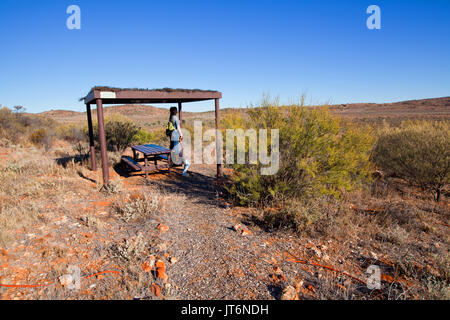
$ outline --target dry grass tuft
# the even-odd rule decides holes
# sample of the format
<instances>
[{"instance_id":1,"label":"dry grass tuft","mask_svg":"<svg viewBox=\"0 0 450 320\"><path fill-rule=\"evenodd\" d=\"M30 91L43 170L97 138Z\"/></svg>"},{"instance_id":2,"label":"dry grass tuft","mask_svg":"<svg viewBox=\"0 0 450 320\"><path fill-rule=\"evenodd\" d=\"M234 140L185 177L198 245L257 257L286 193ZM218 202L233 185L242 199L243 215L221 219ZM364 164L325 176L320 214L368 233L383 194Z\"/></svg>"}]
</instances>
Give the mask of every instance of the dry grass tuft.
<instances>
[{"instance_id":1,"label":"dry grass tuft","mask_svg":"<svg viewBox=\"0 0 450 320\"><path fill-rule=\"evenodd\" d=\"M136 194L128 196L125 200L121 200L116 202L113 207L114 212L125 222L134 221L139 219L143 219L151 217L156 214L160 212L160 197L157 192L153 192L151 196L143 193Z\"/></svg>"}]
</instances>

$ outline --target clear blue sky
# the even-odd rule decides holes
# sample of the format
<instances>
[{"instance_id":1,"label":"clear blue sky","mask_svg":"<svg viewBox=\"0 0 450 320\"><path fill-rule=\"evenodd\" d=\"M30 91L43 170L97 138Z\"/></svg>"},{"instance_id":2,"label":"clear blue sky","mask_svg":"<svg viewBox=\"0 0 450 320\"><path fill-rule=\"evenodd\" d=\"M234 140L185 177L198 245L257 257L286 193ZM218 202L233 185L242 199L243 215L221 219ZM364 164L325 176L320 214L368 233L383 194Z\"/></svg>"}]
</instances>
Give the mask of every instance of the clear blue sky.
<instances>
[{"instance_id":1,"label":"clear blue sky","mask_svg":"<svg viewBox=\"0 0 450 320\"><path fill-rule=\"evenodd\" d=\"M369 0L259 1L133 0L124 1L102 0L66 1L60 0L50 1L0 0L0 104L5 106L24 105L30 113L53 109L85 110L83 104L77 101L95 85L153 88L161 87L215 89L223 92L222 107L238 107L259 101L265 91L286 101L298 98L304 91L312 103L329 101L336 103L367 102L385 102L450 95L450 0ZM366 8L372 4L380 5L382 16L382 30L368 30L366 26ZM68 30L66 9L71 3L81 7L81 30ZM213 102L187 105L185 110L200 111L213 109Z\"/></svg>"}]
</instances>

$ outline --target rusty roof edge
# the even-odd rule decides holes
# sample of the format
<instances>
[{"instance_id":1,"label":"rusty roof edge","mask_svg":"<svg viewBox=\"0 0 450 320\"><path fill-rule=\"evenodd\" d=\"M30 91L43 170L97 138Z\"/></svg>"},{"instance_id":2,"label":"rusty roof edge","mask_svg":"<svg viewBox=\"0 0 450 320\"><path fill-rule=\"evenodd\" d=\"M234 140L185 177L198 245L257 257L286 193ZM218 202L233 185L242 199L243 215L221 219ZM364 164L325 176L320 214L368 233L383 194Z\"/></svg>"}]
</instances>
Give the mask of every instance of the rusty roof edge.
<instances>
[{"instance_id":1,"label":"rusty roof edge","mask_svg":"<svg viewBox=\"0 0 450 320\"><path fill-rule=\"evenodd\" d=\"M159 92L167 94L182 94L184 93L189 95L198 93L198 94L202 95L210 93L217 97L211 97L211 99L216 98L222 98L222 93L218 91L214 90L189 89L173 89L169 88L155 89L150 89L128 88L123 88L103 87L97 86L92 88L86 96L79 99L79 101L84 101L86 104L100 97L102 92L111 92L121 94L128 92L153 93ZM205 98L204 96L201 98Z\"/></svg>"},{"instance_id":2,"label":"rusty roof edge","mask_svg":"<svg viewBox=\"0 0 450 320\"><path fill-rule=\"evenodd\" d=\"M204 93L211 92L219 92L216 90L208 90L198 89L176 88L155 88L151 89L147 88L122 88L103 86L94 86L91 90L91 91L95 90L96 91L110 91L114 92L127 91L141 91L146 92L144 91L157 92L206 92Z\"/></svg>"}]
</instances>

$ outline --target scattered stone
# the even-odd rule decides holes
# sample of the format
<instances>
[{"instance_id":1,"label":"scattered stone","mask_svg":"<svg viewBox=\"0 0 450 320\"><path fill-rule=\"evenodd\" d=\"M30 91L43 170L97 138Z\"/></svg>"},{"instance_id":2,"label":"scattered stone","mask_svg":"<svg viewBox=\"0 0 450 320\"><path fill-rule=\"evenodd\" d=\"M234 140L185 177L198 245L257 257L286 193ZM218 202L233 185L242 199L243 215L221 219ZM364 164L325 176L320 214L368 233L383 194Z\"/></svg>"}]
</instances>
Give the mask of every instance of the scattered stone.
<instances>
[{"instance_id":1,"label":"scattered stone","mask_svg":"<svg viewBox=\"0 0 450 320\"><path fill-rule=\"evenodd\" d=\"M145 261L142 265L142 269L147 273L152 271L155 265L155 258L154 256L150 256L148 260Z\"/></svg>"},{"instance_id":2,"label":"scattered stone","mask_svg":"<svg viewBox=\"0 0 450 320\"><path fill-rule=\"evenodd\" d=\"M155 264L157 269L160 269L164 271L165 273L166 269L165 264L163 260L159 259L160 260L157 260Z\"/></svg>"},{"instance_id":3,"label":"scattered stone","mask_svg":"<svg viewBox=\"0 0 450 320\"><path fill-rule=\"evenodd\" d=\"M313 287L315 286L309 285L308 284L307 289L315 293L316 291L317 290Z\"/></svg>"},{"instance_id":4,"label":"scattered stone","mask_svg":"<svg viewBox=\"0 0 450 320\"><path fill-rule=\"evenodd\" d=\"M158 285L154 283L151 286L150 291L151 289L151 293L157 297L159 297L161 294L161 287Z\"/></svg>"},{"instance_id":5,"label":"scattered stone","mask_svg":"<svg viewBox=\"0 0 450 320\"><path fill-rule=\"evenodd\" d=\"M304 281L300 279L298 279L294 284L295 289L298 291L303 287Z\"/></svg>"},{"instance_id":6,"label":"scattered stone","mask_svg":"<svg viewBox=\"0 0 450 320\"><path fill-rule=\"evenodd\" d=\"M243 236L247 236L251 234L251 232L250 231L246 229L242 229L241 231L241 235Z\"/></svg>"},{"instance_id":7,"label":"scattered stone","mask_svg":"<svg viewBox=\"0 0 450 320\"><path fill-rule=\"evenodd\" d=\"M239 224L236 225L235 224L232 228L233 230L237 232L238 231L243 227Z\"/></svg>"},{"instance_id":8,"label":"scattered stone","mask_svg":"<svg viewBox=\"0 0 450 320\"><path fill-rule=\"evenodd\" d=\"M165 282L167 282L168 276L167 278L166 272L166 268L164 262L161 260L157 260L155 266L156 264L156 277L163 280Z\"/></svg>"},{"instance_id":9,"label":"scattered stone","mask_svg":"<svg viewBox=\"0 0 450 320\"><path fill-rule=\"evenodd\" d=\"M288 285L283 290L281 294L280 300L298 300L297 290L292 286Z\"/></svg>"},{"instance_id":10,"label":"scattered stone","mask_svg":"<svg viewBox=\"0 0 450 320\"><path fill-rule=\"evenodd\" d=\"M179 260L175 257L171 257L170 259L170 263L173 264L177 263L178 261Z\"/></svg>"},{"instance_id":11,"label":"scattered stone","mask_svg":"<svg viewBox=\"0 0 450 320\"><path fill-rule=\"evenodd\" d=\"M312 247L311 249L314 255L315 255L320 258L322 255L321 249L320 251L317 247Z\"/></svg>"},{"instance_id":12,"label":"scattered stone","mask_svg":"<svg viewBox=\"0 0 450 320\"><path fill-rule=\"evenodd\" d=\"M151 272L153 268L152 267L146 260L142 265L142 267L143 271L149 273L147 272Z\"/></svg>"},{"instance_id":13,"label":"scattered stone","mask_svg":"<svg viewBox=\"0 0 450 320\"><path fill-rule=\"evenodd\" d=\"M326 254L325 253L322 257L323 260L325 261L329 261L330 259L330 257Z\"/></svg>"},{"instance_id":14,"label":"scattered stone","mask_svg":"<svg viewBox=\"0 0 450 320\"><path fill-rule=\"evenodd\" d=\"M157 229L161 231L161 233L163 233L169 231L169 227L161 223L157 226Z\"/></svg>"},{"instance_id":15,"label":"scattered stone","mask_svg":"<svg viewBox=\"0 0 450 320\"><path fill-rule=\"evenodd\" d=\"M274 268L274 273L277 275L281 275L283 273L281 269L282 268L279 268L278 266Z\"/></svg>"}]
</instances>

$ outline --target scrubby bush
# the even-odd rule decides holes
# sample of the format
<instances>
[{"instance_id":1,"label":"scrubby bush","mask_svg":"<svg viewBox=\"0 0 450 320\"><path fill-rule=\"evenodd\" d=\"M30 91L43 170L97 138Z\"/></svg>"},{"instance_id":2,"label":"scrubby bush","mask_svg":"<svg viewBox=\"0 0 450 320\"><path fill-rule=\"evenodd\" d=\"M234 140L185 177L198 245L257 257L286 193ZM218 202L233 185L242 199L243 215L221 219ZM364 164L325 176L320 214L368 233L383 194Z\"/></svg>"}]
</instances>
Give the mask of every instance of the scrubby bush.
<instances>
[{"instance_id":1,"label":"scrubby bush","mask_svg":"<svg viewBox=\"0 0 450 320\"><path fill-rule=\"evenodd\" d=\"M250 108L248 112L249 118L239 112L232 113L223 122L224 128L263 129L279 129L279 142L280 164L278 172L273 175L260 175L261 164L251 165L233 165L234 173L229 191L241 204L261 204L269 202L282 202L297 199L309 199L325 195L329 195L338 198L343 191L349 191L354 189L364 180L369 178L369 159L370 151L373 145L373 139L369 129L346 123L336 117L332 116L326 108L312 109L299 105L277 107L279 106L267 103L259 108Z\"/></svg>"},{"instance_id":2,"label":"scrubby bush","mask_svg":"<svg viewBox=\"0 0 450 320\"><path fill-rule=\"evenodd\" d=\"M132 139L132 143L137 144L147 144L153 141L154 140L154 136L152 133L142 129L138 129L140 130L134 135Z\"/></svg>"},{"instance_id":3,"label":"scrubby bush","mask_svg":"<svg viewBox=\"0 0 450 320\"><path fill-rule=\"evenodd\" d=\"M44 143L44 140L47 134L47 131L43 128L42 128L34 131L30 136L30 142L31 142L36 145L40 145Z\"/></svg>"},{"instance_id":4,"label":"scrubby bush","mask_svg":"<svg viewBox=\"0 0 450 320\"><path fill-rule=\"evenodd\" d=\"M83 126L79 125L71 124L67 125L61 125L57 127L55 131L57 136L61 139L73 143L79 143L83 141L87 141L87 138L84 132Z\"/></svg>"},{"instance_id":5,"label":"scrubby bush","mask_svg":"<svg viewBox=\"0 0 450 320\"><path fill-rule=\"evenodd\" d=\"M21 112L25 109L21 107L15 107L15 112L5 107L0 109L0 139L5 139L13 143L27 143L31 142L40 145L50 146L56 124L54 120L41 116L24 114ZM45 135L42 135L43 130L47 131Z\"/></svg>"},{"instance_id":6,"label":"scrubby bush","mask_svg":"<svg viewBox=\"0 0 450 320\"><path fill-rule=\"evenodd\" d=\"M416 122L405 122L398 128L387 128L382 132L374 150L373 159L386 173L399 177L416 186L429 191L433 194L435 201L440 201L442 191L450 181L450 122L414 121Z\"/></svg>"},{"instance_id":7,"label":"scrubby bush","mask_svg":"<svg viewBox=\"0 0 450 320\"><path fill-rule=\"evenodd\" d=\"M21 119L21 114L15 114L8 108L5 107L0 109L0 137L8 140L14 143L19 142L23 135L27 131L25 123Z\"/></svg>"},{"instance_id":8,"label":"scrubby bush","mask_svg":"<svg viewBox=\"0 0 450 320\"><path fill-rule=\"evenodd\" d=\"M135 136L139 131L139 129L131 120L124 116L118 115L111 115L105 119L105 132L107 148L109 151L113 151L122 152L131 145ZM94 125L94 139L99 146L98 124L96 122ZM86 127L85 132L86 136L88 136L88 131Z\"/></svg>"}]
</instances>

